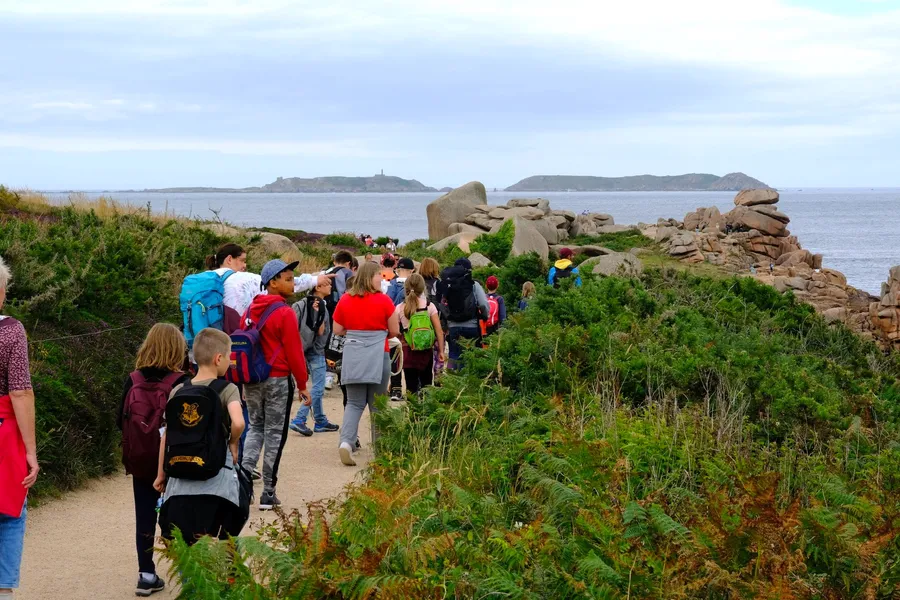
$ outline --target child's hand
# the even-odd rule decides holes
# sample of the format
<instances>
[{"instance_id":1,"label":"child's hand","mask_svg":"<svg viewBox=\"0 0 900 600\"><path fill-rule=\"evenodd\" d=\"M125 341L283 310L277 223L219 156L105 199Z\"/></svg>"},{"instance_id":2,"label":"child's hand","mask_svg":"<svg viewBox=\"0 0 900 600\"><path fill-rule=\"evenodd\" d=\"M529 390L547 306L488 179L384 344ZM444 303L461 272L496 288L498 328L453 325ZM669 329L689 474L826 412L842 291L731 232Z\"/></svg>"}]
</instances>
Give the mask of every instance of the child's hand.
<instances>
[{"instance_id":1,"label":"child's hand","mask_svg":"<svg viewBox=\"0 0 900 600\"><path fill-rule=\"evenodd\" d=\"M166 488L166 478L164 474L160 474L156 479L153 484L154 489L161 494L165 492Z\"/></svg>"},{"instance_id":2,"label":"child's hand","mask_svg":"<svg viewBox=\"0 0 900 600\"><path fill-rule=\"evenodd\" d=\"M299 390L298 392L299 396L302 400L302 404L305 406L311 406L312 402L311 397L308 390Z\"/></svg>"}]
</instances>

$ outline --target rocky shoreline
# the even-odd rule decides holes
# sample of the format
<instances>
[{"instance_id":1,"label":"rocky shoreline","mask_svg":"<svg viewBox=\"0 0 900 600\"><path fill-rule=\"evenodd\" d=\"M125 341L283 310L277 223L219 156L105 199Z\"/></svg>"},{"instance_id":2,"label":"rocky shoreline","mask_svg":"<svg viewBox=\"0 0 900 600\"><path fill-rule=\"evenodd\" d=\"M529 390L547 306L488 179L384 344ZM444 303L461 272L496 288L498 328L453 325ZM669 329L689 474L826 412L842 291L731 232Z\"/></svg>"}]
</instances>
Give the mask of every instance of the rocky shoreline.
<instances>
[{"instance_id":1,"label":"rocky shoreline","mask_svg":"<svg viewBox=\"0 0 900 600\"><path fill-rule=\"evenodd\" d=\"M512 199L504 206L488 206L486 190L480 182L471 182L440 197L427 206L429 238L438 241L431 247L438 251L455 244L467 253L472 240L485 233L496 233L505 221L513 221L515 231L511 256L535 252L546 262L551 250L558 251L567 239L633 230L653 239L672 259L691 264L708 263L738 275L751 276L781 292L792 292L799 300L812 306L830 322L842 322L855 332L885 348L900 348L900 266L892 268L879 297L849 285L844 273L824 267L824 257L804 249L788 228L791 218L777 209L780 194L774 189L752 189L739 192L734 199L735 208L723 215L717 207L701 207L680 219L660 219L656 224L616 225L612 215L597 213L577 215L570 211L553 210L546 199ZM572 246L576 252L591 257L586 263L594 273L636 275L643 269L639 259L631 253L617 253L601 246Z\"/></svg>"}]
</instances>

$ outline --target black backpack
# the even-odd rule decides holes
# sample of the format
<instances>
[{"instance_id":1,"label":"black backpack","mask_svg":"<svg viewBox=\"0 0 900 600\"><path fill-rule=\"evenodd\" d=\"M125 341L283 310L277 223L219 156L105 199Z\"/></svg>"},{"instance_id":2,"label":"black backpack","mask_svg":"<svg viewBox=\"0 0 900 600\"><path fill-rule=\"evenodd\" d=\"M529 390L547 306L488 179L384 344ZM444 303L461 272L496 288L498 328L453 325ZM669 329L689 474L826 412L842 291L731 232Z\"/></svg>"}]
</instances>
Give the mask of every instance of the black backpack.
<instances>
[{"instance_id":1,"label":"black backpack","mask_svg":"<svg viewBox=\"0 0 900 600\"><path fill-rule=\"evenodd\" d=\"M574 265L570 265L563 269L557 268L554 274L553 279L553 287L559 287L560 280L566 278L570 278L572 275L575 268Z\"/></svg>"},{"instance_id":2,"label":"black backpack","mask_svg":"<svg viewBox=\"0 0 900 600\"><path fill-rule=\"evenodd\" d=\"M178 390L166 405L166 445L164 457L164 470L169 477L192 480L207 480L217 475L226 463L227 441L224 426L224 412L220 396L229 383L223 380L215 380L207 386L188 383Z\"/></svg>"},{"instance_id":3,"label":"black backpack","mask_svg":"<svg viewBox=\"0 0 900 600\"><path fill-rule=\"evenodd\" d=\"M329 310L329 319L333 315L334 309L337 305L339 298L336 282L333 278L332 283L332 291L330 295L324 299ZM336 274L347 268L348 267L336 266L332 266L324 272L326 275L331 274Z\"/></svg>"},{"instance_id":4,"label":"black backpack","mask_svg":"<svg viewBox=\"0 0 900 600\"><path fill-rule=\"evenodd\" d=\"M447 320L453 322L465 322L478 318L478 307L474 290L474 282L471 275L471 271L467 269L454 267L446 271L447 276L441 282L444 288L443 298L445 299L447 307Z\"/></svg>"}]
</instances>

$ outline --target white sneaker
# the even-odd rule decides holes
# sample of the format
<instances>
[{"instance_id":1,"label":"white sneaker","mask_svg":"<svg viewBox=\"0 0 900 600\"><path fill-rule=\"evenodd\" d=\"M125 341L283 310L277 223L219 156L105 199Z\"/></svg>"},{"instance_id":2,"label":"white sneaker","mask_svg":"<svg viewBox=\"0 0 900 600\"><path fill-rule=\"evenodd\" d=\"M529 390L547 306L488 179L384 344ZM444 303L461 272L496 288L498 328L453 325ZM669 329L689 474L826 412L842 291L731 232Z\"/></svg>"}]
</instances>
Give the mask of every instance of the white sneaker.
<instances>
[{"instance_id":1,"label":"white sneaker","mask_svg":"<svg viewBox=\"0 0 900 600\"><path fill-rule=\"evenodd\" d=\"M344 442L339 445L339 454L341 461L344 465L351 466L356 466L357 463L353 460L352 455L352 449L349 443Z\"/></svg>"}]
</instances>

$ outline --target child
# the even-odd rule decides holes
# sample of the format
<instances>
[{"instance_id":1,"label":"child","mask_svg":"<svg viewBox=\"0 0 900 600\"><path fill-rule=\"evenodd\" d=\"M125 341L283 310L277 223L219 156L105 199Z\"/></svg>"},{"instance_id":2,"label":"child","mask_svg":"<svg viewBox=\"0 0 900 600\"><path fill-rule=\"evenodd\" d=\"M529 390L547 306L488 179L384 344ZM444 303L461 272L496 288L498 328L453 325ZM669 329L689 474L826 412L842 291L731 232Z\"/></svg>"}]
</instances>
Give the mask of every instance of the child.
<instances>
[{"instance_id":1,"label":"child","mask_svg":"<svg viewBox=\"0 0 900 600\"><path fill-rule=\"evenodd\" d=\"M518 304L518 308L520 311L525 310L530 302L536 295L536 290L535 286L532 282L528 281L523 284L522 293L522 297Z\"/></svg>"},{"instance_id":2,"label":"child","mask_svg":"<svg viewBox=\"0 0 900 600\"><path fill-rule=\"evenodd\" d=\"M137 596L149 596L164 589L166 583L157 576L153 559L153 550L158 517L156 509L160 494L153 486L158 473L160 436L159 430L163 423L166 403L174 387L190 380L190 376L181 371L187 351L186 341L180 330L172 324L160 323L153 326L138 351L135 369L126 380L123 395L118 408L116 422L123 435L122 459L127 473L132 475L136 527L135 531L139 570L139 577L135 592Z\"/></svg>"},{"instance_id":3,"label":"child","mask_svg":"<svg viewBox=\"0 0 900 600\"><path fill-rule=\"evenodd\" d=\"M391 253L385 253L382 257L381 265L382 267L382 275L381 292L387 294L389 288L392 281L396 276L396 274L394 270L396 265L396 259Z\"/></svg>"},{"instance_id":4,"label":"child","mask_svg":"<svg viewBox=\"0 0 900 600\"><path fill-rule=\"evenodd\" d=\"M244 392L249 414L249 431L245 442L242 465L248 472L254 468L263 453L263 490L259 502L259 510L270 510L281 503L275 493L277 484L279 464L289 428L291 406L294 395L294 379L300 390L300 394L307 405L312 403L306 387L308 375L296 316L284 300L294 295L293 272L298 263L287 264L281 260L271 260L262 268L261 283L268 293L255 297L242 326L248 328L254 323L260 322L265 314L271 314L260 333L265 359L272 369L269 378L261 383L245 386Z\"/></svg>"},{"instance_id":5,"label":"child","mask_svg":"<svg viewBox=\"0 0 900 600\"><path fill-rule=\"evenodd\" d=\"M163 432L158 465L158 474L153 486L157 491L165 493L163 506L160 512L160 525L165 538L172 539L174 527L178 528L187 544L192 545L201 537L207 535L222 539L239 534L246 520L241 512L238 476L235 470L238 456L240 436L245 426L242 413L239 392L236 386L221 379L230 367L231 340L228 335L216 329L207 328L200 331L195 338L193 350L198 369L196 376L189 383L175 387L167 406L168 423ZM202 426L204 418L213 418L212 410L205 415L198 411L198 403L209 397L211 392L221 404L223 436L220 440L227 445L223 467L213 477L203 480L171 476L167 478L166 470L172 470L173 465L188 461L175 461L180 439L179 429ZM190 450L214 456L222 452L221 448L194 448ZM211 439L203 435L202 440Z\"/></svg>"},{"instance_id":6,"label":"child","mask_svg":"<svg viewBox=\"0 0 900 600\"><path fill-rule=\"evenodd\" d=\"M507 316L504 298L497 293L499 286L499 282L496 276L489 276L486 281L487 298L489 310L488 315L486 320L481 321L482 330L482 334L486 336L495 333L506 319Z\"/></svg>"},{"instance_id":7,"label":"child","mask_svg":"<svg viewBox=\"0 0 900 600\"><path fill-rule=\"evenodd\" d=\"M353 275L352 266L355 259L347 250L341 250L334 255L333 260L333 266L326 271L326 274L334 274L334 285L331 294L333 300L329 305L329 310L332 312L340 298L345 292L347 286L346 280Z\"/></svg>"},{"instance_id":8,"label":"child","mask_svg":"<svg viewBox=\"0 0 900 600\"><path fill-rule=\"evenodd\" d=\"M394 310L399 317L403 358L403 371L406 381L407 393L417 394L422 388L433 384L433 373L434 347L438 348L439 359L443 361L444 338L437 307L428 301L424 277L418 274L413 274L405 281L405 301ZM426 348L417 348L416 330L425 331L427 325L415 316L424 312L433 334L434 342Z\"/></svg>"},{"instance_id":9,"label":"child","mask_svg":"<svg viewBox=\"0 0 900 600\"><path fill-rule=\"evenodd\" d=\"M402 304L405 298L405 290L404 285L410 275L412 275L415 269L415 265L412 259L404 257L397 262L396 279L392 280L386 293L395 306Z\"/></svg>"},{"instance_id":10,"label":"child","mask_svg":"<svg viewBox=\"0 0 900 600\"><path fill-rule=\"evenodd\" d=\"M332 287L329 281L317 286L313 294L301 300L293 305L293 310L298 321L307 367L312 380L312 408L315 422L314 429L315 433L338 431L339 427L329 422L323 410L322 401L325 389L327 365L325 353L332 329L328 307L326 301L332 294ZM290 425L290 429L307 437L314 433L305 425L310 409L308 405L302 403Z\"/></svg>"}]
</instances>

